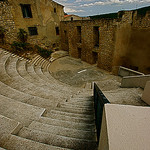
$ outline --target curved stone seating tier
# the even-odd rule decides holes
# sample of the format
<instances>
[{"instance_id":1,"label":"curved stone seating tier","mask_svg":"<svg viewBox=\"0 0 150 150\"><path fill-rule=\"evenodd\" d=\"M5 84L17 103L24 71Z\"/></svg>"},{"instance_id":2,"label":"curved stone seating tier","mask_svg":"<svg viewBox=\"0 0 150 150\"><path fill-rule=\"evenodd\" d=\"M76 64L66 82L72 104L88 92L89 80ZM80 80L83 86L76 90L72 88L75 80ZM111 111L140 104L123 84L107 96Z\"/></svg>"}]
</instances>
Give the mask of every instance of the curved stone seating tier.
<instances>
[{"instance_id":1,"label":"curved stone seating tier","mask_svg":"<svg viewBox=\"0 0 150 150\"><path fill-rule=\"evenodd\" d=\"M7 68L7 73L4 71L3 71L5 79L2 78L3 81L1 81L6 83L4 84L10 85L8 86L12 86L11 87L26 93L30 94L34 96L37 96L42 98L51 99L55 99L53 95L51 94L52 92L49 94L47 90L47 93L46 90L45 92L43 88L39 88L28 82L24 80L24 79L17 75L17 73L15 72L12 73L11 70L10 71L7 67L6 70ZM9 73L9 77L8 75ZM57 98L57 95L56 96ZM57 99L58 101L58 98Z\"/></svg>"},{"instance_id":2,"label":"curved stone seating tier","mask_svg":"<svg viewBox=\"0 0 150 150\"><path fill-rule=\"evenodd\" d=\"M94 121L93 100L89 91L88 93L84 90L80 88L75 88L68 85L62 83L53 78L48 70L50 63L37 54L31 62L27 60L5 51L0 49L0 118L0 149L17 150L42 150L62 150L73 149L78 150L80 149L93 150L97 149L95 128ZM78 91L82 91L81 93Z\"/></svg>"},{"instance_id":3,"label":"curved stone seating tier","mask_svg":"<svg viewBox=\"0 0 150 150\"><path fill-rule=\"evenodd\" d=\"M25 61L17 61L17 70L19 75L26 80L31 83L41 88L44 88L44 90L50 90L52 94L52 91L56 92L53 94L58 95L63 95L63 93L61 93L61 92L56 89L59 89L55 87L54 89L54 86L51 84L52 85L48 84L44 84L44 81L40 78L38 76L34 76L33 78L33 76L31 77L28 73L25 67Z\"/></svg>"}]
</instances>

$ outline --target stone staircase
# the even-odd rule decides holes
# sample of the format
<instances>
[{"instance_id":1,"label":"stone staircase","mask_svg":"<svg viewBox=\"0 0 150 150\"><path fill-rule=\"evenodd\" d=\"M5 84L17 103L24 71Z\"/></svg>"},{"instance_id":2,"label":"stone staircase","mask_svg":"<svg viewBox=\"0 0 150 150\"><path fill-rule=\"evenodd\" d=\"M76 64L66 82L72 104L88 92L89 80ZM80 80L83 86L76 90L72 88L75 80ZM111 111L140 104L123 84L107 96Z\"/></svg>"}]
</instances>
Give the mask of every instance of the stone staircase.
<instances>
[{"instance_id":1,"label":"stone staircase","mask_svg":"<svg viewBox=\"0 0 150 150\"><path fill-rule=\"evenodd\" d=\"M70 86L65 84L58 81L52 77L49 71L50 62L49 62L38 55L32 60L27 60L25 59L0 49L0 149L17 150L65 150L69 149L82 150L96 150L97 146L95 128L94 120L95 120L94 116L92 90L88 89L84 89Z\"/></svg>"}]
</instances>

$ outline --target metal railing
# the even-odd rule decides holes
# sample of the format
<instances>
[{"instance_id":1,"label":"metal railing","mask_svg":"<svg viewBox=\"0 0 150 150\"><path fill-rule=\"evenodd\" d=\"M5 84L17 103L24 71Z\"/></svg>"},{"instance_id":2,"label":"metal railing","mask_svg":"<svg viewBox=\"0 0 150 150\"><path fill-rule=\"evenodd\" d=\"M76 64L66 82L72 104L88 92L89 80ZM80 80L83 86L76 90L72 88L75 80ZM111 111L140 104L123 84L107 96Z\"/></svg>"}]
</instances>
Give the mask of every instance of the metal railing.
<instances>
[{"instance_id":1,"label":"metal railing","mask_svg":"<svg viewBox=\"0 0 150 150\"><path fill-rule=\"evenodd\" d=\"M102 92L96 84L95 82L94 85L94 102L95 116L95 121L97 133L97 142L99 142L100 136L101 126L102 120L103 110L104 104L109 103L110 103L107 98L106 98Z\"/></svg>"}]
</instances>

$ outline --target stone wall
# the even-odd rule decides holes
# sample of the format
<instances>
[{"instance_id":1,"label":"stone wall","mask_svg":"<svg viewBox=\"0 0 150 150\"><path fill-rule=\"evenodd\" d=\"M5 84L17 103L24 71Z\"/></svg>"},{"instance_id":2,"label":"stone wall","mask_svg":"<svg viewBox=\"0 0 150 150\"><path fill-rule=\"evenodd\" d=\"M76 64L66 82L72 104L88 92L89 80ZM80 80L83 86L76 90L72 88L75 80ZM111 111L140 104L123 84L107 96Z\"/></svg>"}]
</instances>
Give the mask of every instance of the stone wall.
<instances>
[{"instance_id":1,"label":"stone wall","mask_svg":"<svg viewBox=\"0 0 150 150\"><path fill-rule=\"evenodd\" d=\"M149 62L150 58L149 51L150 43L149 39L150 35L150 16L147 12L146 16L140 17L137 15L137 11L123 11L121 18L113 19L103 19L75 21L67 21L61 22L61 49L69 51L70 55L77 58L81 58L82 60L87 62L91 64L97 63L97 66L101 68L110 71L114 71L115 66L122 66L126 67L142 72L146 74L150 73L150 64ZM97 37L99 41L95 46L95 29L99 29L96 31L99 32L99 37ZM79 25L81 28L81 42L79 42L79 37L77 29ZM67 37L65 35L67 31Z\"/></svg>"},{"instance_id":2,"label":"stone wall","mask_svg":"<svg viewBox=\"0 0 150 150\"><path fill-rule=\"evenodd\" d=\"M81 59L91 64L98 63L98 66L110 71L111 71L114 49L115 29L116 28L113 24L113 20L94 20L96 21L88 20L87 21L81 20L83 21L61 22L61 45L63 50L68 50L71 56L78 58L81 57ZM94 32L94 28L97 28L99 33L99 40L96 46L95 43ZM81 35L79 35L78 31L78 27L81 27ZM65 34L67 31L68 36L66 37ZM81 41L79 41L80 37L78 36L81 36ZM63 42L68 41L68 45L67 47L67 42ZM107 45L107 49L106 51L106 47ZM64 38L69 38L67 39Z\"/></svg>"},{"instance_id":3,"label":"stone wall","mask_svg":"<svg viewBox=\"0 0 150 150\"><path fill-rule=\"evenodd\" d=\"M115 48L115 53L114 57L113 66L122 66L142 72L146 74L149 74L150 72L150 62L149 64L150 56L150 50L149 52L150 42L149 38L150 36L150 16L148 12L145 17L138 17L137 12L135 11L130 11L125 13L126 17L123 16L122 20L121 21L117 27L116 35Z\"/></svg>"},{"instance_id":4,"label":"stone wall","mask_svg":"<svg viewBox=\"0 0 150 150\"><path fill-rule=\"evenodd\" d=\"M29 28L29 27L33 27L37 29L37 35L31 35L29 34L29 37L28 42L35 44L42 45L40 46L53 47L59 45L60 38L59 34L56 34L56 28L60 29L60 21L63 20L64 16L63 6L51 0L44 1L36 0L11 0L7 0L7 5L5 2L1 2L0 13L6 12L2 15L1 24L5 26L5 25L9 24L7 28L5 29L9 28L8 32L10 36L8 37L12 40L9 42L13 42L11 37L15 34L12 33L17 33L20 27L29 33ZM26 4L30 5L32 16L33 17L24 17L23 14L21 5L26 5ZM12 30L16 29L15 30L15 31Z\"/></svg>"},{"instance_id":5,"label":"stone wall","mask_svg":"<svg viewBox=\"0 0 150 150\"><path fill-rule=\"evenodd\" d=\"M6 2L0 1L0 26L4 27L6 29L6 33L5 37L6 36L5 40L7 40L4 42L9 43L10 43L16 39L16 29L14 19L12 13L12 8L9 4L9 3L5 1Z\"/></svg>"}]
</instances>

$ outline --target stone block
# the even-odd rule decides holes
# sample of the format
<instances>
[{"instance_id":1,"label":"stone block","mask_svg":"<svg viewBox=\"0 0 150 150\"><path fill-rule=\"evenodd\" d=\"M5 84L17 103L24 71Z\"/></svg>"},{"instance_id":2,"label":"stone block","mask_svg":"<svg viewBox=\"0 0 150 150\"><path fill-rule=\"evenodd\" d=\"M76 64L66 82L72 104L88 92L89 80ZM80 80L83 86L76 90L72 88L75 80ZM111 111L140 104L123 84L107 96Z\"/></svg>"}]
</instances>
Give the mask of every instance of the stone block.
<instances>
[{"instance_id":1,"label":"stone block","mask_svg":"<svg viewBox=\"0 0 150 150\"><path fill-rule=\"evenodd\" d=\"M142 96L142 100L146 103L150 105L150 82L149 80L146 84L145 88L144 89L143 95Z\"/></svg>"}]
</instances>

